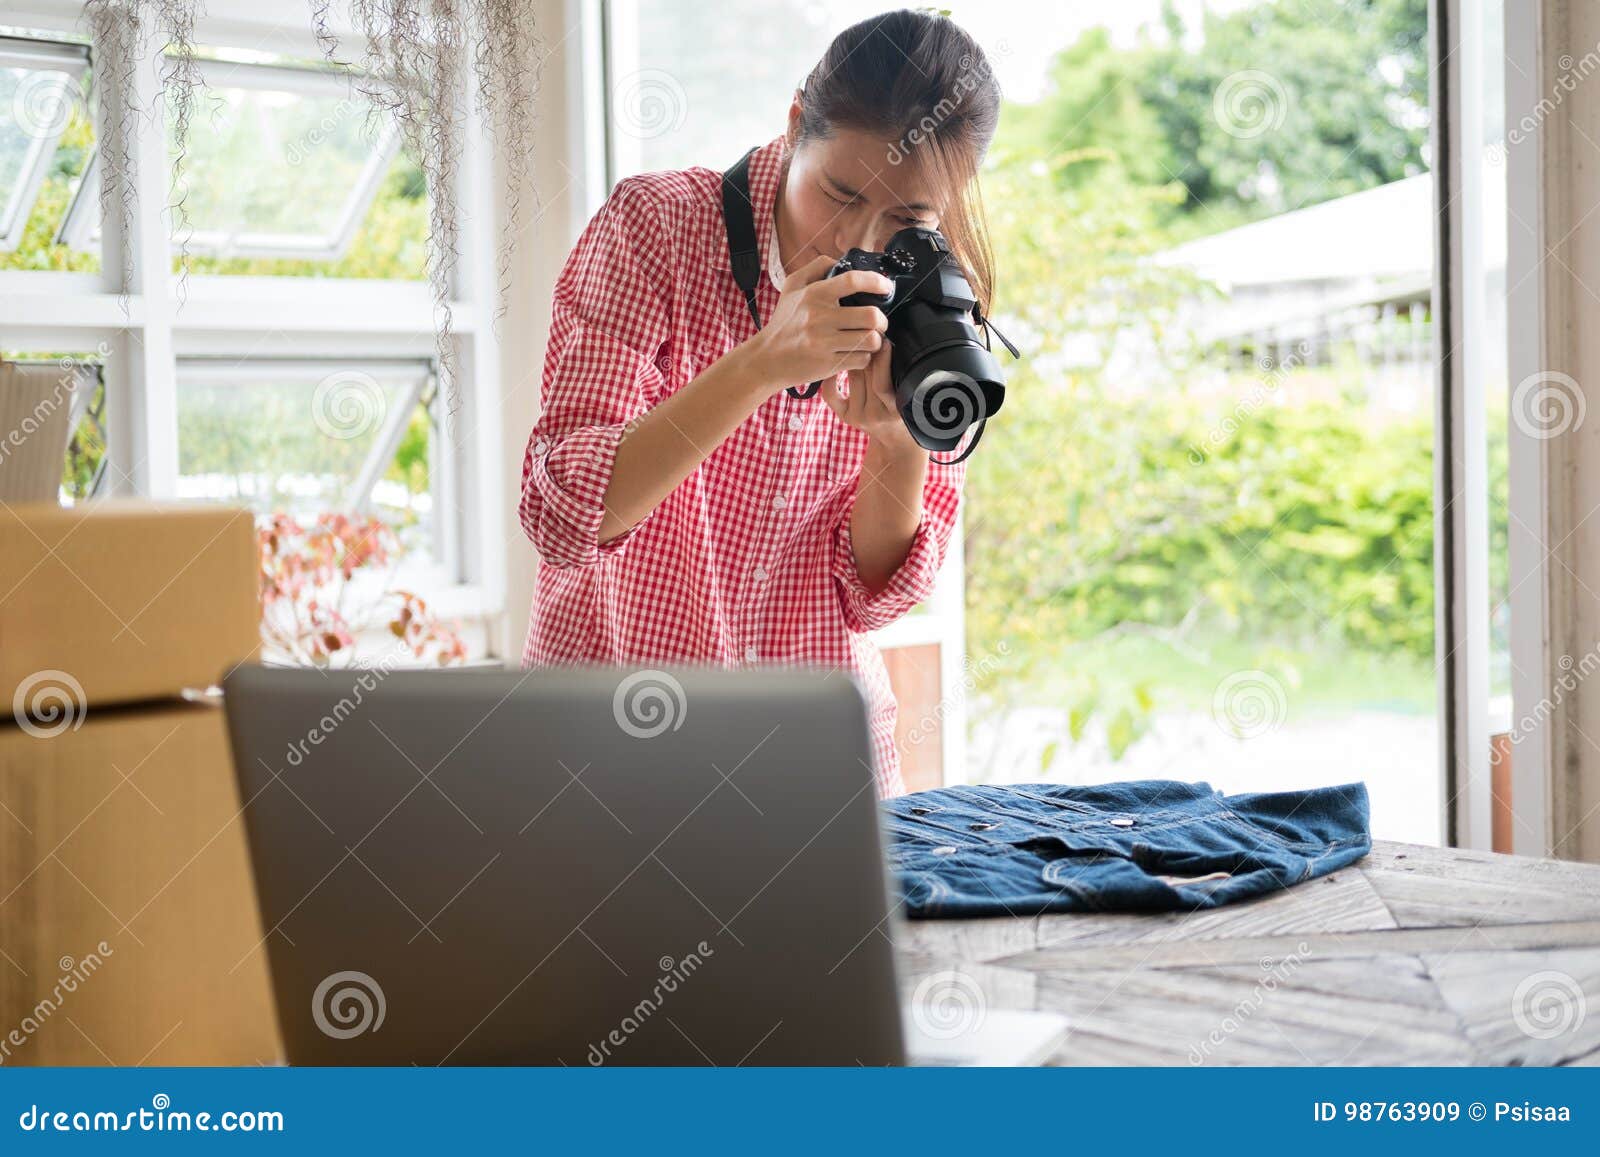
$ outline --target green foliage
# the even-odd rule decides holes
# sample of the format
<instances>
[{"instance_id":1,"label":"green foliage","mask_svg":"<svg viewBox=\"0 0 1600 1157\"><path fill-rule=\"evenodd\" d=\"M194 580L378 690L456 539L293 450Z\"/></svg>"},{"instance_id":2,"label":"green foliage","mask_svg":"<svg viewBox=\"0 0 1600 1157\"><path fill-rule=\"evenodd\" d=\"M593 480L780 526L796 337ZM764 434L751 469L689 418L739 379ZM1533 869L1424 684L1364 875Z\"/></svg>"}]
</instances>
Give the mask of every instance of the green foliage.
<instances>
[{"instance_id":1,"label":"green foliage","mask_svg":"<svg viewBox=\"0 0 1600 1157\"><path fill-rule=\"evenodd\" d=\"M215 256L190 253L187 270L192 273L300 277L422 280L426 274L428 205L421 169L404 151L393 162L344 255L335 261ZM187 211L200 218L223 219L247 204L257 216L257 228L292 228L300 216L347 192L315 164L295 164L261 151L261 140L248 133L224 130L223 120L210 133L197 131L192 152L199 159L185 169ZM87 80L42 181L18 249L0 253L0 270L98 271L99 252L84 252L54 242L94 143ZM326 105L308 102L300 114L304 123L288 121L277 128L291 147L323 130L317 119ZM368 130L354 112L335 128L355 141ZM197 126L210 124L217 100L202 95ZM174 271L182 269L182 256L173 254ZM314 179L327 185L303 188Z\"/></svg>"},{"instance_id":2,"label":"green foliage","mask_svg":"<svg viewBox=\"0 0 1600 1157\"><path fill-rule=\"evenodd\" d=\"M429 449L432 427L427 411L420 407L411 417L395 455L385 474L385 478L403 483L411 495L429 494Z\"/></svg>"},{"instance_id":3,"label":"green foliage","mask_svg":"<svg viewBox=\"0 0 1600 1157\"><path fill-rule=\"evenodd\" d=\"M63 129L54 154L49 163L17 250L0 253L0 271L17 270L71 272L96 272L101 268L98 253L83 252L55 243L55 236L61 225L94 142L93 130L83 99L75 102L71 118Z\"/></svg>"},{"instance_id":4,"label":"green foliage","mask_svg":"<svg viewBox=\"0 0 1600 1157\"><path fill-rule=\"evenodd\" d=\"M190 273L299 277L344 278L423 279L426 272L426 241L428 233L428 208L419 168L407 158L397 158L344 255L334 262L301 259L224 257L190 254L188 268ZM174 271L182 269L182 256L174 255Z\"/></svg>"},{"instance_id":5,"label":"green foliage","mask_svg":"<svg viewBox=\"0 0 1600 1157\"><path fill-rule=\"evenodd\" d=\"M1157 707L1210 695L1222 663L1263 668L1296 688L1306 667L1328 688L1336 682L1315 666L1336 663L1355 673L1335 693L1360 695L1362 678L1397 701L1414 702L1433 660L1433 438L1430 420L1369 411L1364 366L1301 367L1265 379L1244 371L1218 382L1216 351L1195 347L1183 310L1220 292L1149 258L1187 237L1389 182L1423 170L1426 11L1422 0L1311 1L1297 5L1264 3L1205 19L1199 43L1169 9L1166 35L1123 50L1097 29L1085 33L1055 61L1050 94L1035 106L1007 108L984 185L1001 280L997 308L1021 333L1029 357L1011 367L1006 412L969 467L966 548L969 649L977 654L1006 639L1009 661L985 672L979 691L1013 702L1020 694L1066 708L1071 743L1095 726L1115 759L1146 732ZM1263 71L1269 129L1253 135L1230 132L1217 114L1217 91L1231 76ZM1132 375L1111 371L1113 353L1132 331L1148 352ZM1491 471L1503 468L1503 413L1491 428ZM1043 751L1041 773L1061 752L1054 744Z\"/></svg>"},{"instance_id":6,"label":"green foliage","mask_svg":"<svg viewBox=\"0 0 1600 1157\"><path fill-rule=\"evenodd\" d=\"M1426 171L1426 0L1297 0L1293 3L1261 3L1224 14L1206 13L1198 28L1189 28L1169 5L1165 36L1120 49L1103 29L1090 29L1058 56L1052 68L1050 93L1035 106L1007 106L999 143L1014 152L1042 156L1096 149L1099 163L1063 171L1061 177L1079 186L1098 180L1112 167L1138 185L1173 184L1179 196L1167 222L1179 237L1196 235L1330 199ZM1244 120L1218 113L1231 106Z\"/></svg>"},{"instance_id":7,"label":"green foliage","mask_svg":"<svg viewBox=\"0 0 1600 1157\"><path fill-rule=\"evenodd\" d=\"M1109 397L1085 377L1047 383L1020 369L1013 381L1005 440L974 460L969 477L972 517L968 534L969 628L974 639L1022 638L1040 662L1059 661L1070 644L1130 625L1172 629L1192 620L1261 635L1303 632L1379 652L1432 653L1432 434L1426 419L1372 425L1359 408L1328 402L1266 405L1241 420L1231 438L1214 446L1209 433L1237 408L1228 400L1171 396ZM1289 376L1279 390L1292 395L1308 373Z\"/></svg>"}]
</instances>

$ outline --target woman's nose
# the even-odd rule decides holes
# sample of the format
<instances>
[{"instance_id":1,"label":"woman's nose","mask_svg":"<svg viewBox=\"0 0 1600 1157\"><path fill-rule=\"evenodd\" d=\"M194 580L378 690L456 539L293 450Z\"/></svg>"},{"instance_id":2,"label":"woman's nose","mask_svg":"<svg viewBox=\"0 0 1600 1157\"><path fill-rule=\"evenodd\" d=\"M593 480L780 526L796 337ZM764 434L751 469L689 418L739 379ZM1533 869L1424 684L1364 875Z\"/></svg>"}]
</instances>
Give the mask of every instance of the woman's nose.
<instances>
[{"instance_id":1,"label":"woman's nose","mask_svg":"<svg viewBox=\"0 0 1600 1157\"><path fill-rule=\"evenodd\" d=\"M852 248L857 248L870 251L881 251L889 236L880 229L874 228L866 230L853 230L850 234L837 237L835 242L838 253L842 255Z\"/></svg>"}]
</instances>

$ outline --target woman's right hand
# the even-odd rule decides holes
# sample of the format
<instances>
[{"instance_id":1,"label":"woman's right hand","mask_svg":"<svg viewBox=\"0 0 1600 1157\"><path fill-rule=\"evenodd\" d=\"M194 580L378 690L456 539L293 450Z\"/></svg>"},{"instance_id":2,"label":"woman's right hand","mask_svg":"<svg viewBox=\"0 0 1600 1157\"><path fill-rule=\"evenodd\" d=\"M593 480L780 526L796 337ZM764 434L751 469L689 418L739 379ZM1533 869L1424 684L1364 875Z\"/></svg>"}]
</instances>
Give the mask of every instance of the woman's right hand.
<instances>
[{"instance_id":1,"label":"woman's right hand","mask_svg":"<svg viewBox=\"0 0 1600 1157\"><path fill-rule=\"evenodd\" d=\"M821 256L785 278L777 306L767 324L750 340L763 368L763 378L773 383L773 392L789 386L830 378L843 371L865 369L873 354L882 346L887 325L886 315L876 306L841 306L840 299L855 293L885 294L893 290L892 282L881 274L858 270L827 278L835 259Z\"/></svg>"}]
</instances>

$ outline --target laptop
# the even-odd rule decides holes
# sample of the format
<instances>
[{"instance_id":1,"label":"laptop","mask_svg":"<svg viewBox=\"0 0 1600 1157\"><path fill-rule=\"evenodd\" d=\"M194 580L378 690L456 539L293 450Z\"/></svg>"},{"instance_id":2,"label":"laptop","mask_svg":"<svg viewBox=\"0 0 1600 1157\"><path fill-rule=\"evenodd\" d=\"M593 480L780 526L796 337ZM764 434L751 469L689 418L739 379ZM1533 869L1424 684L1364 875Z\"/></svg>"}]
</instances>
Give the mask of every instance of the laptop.
<instances>
[{"instance_id":1,"label":"laptop","mask_svg":"<svg viewBox=\"0 0 1600 1157\"><path fill-rule=\"evenodd\" d=\"M1054 1015L970 1008L963 1024L902 1007L863 696L849 676L797 670L623 669L321 670L244 666L224 680L225 704L285 1054L292 1065L517 1064L554 1065L851 1065L1039 1063L1060 1043L1066 1021Z\"/></svg>"}]
</instances>

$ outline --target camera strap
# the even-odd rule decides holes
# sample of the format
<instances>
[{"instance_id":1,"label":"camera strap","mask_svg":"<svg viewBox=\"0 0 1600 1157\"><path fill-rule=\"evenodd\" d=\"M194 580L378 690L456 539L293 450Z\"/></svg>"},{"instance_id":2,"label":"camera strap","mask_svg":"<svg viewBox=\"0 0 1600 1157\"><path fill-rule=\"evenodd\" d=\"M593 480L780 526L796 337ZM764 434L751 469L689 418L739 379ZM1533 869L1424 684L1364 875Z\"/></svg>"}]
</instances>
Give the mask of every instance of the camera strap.
<instances>
[{"instance_id":1,"label":"camera strap","mask_svg":"<svg viewBox=\"0 0 1600 1157\"><path fill-rule=\"evenodd\" d=\"M757 330L762 328L756 292L762 273L761 253L755 223L750 191L749 170L750 158L757 149L753 146L744 156L722 174L721 188L722 204L733 276L743 294ZM816 394L821 385L821 381L811 383L805 390L790 385L787 392L797 399L808 399Z\"/></svg>"},{"instance_id":2,"label":"camera strap","mask_svg":"<svg viewBox=\"0 0 1600 1157\"><path fill-rule=\"evenodd\" d=\"M749 162L756 149L752 147L740 160L723 173L721 183L722 203L733 275L744 296L757 330L762 328L756 293L762 269L750 195Z\"/></svg>"}]
</instances>

